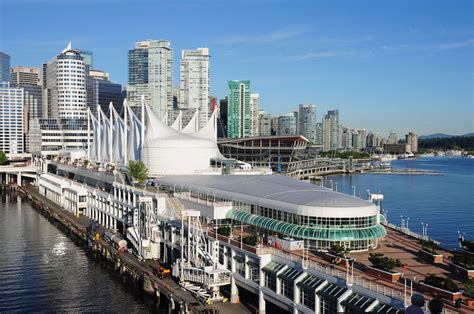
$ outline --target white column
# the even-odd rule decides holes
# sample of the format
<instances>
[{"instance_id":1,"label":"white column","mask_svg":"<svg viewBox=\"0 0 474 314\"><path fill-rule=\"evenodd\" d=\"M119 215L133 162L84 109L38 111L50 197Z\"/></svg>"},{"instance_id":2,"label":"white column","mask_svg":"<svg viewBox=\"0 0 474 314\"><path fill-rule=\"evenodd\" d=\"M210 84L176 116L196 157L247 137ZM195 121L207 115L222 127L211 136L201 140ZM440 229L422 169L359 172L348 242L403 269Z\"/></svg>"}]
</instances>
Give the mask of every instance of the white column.
<instances>
[{"instance_id":1,"label":"white column","mask_svg":"<svg viewBox=\"0 0 474 314\"><path fill-rule=\"evenodd\" d=\"M127 166L128 164L128 157L127 153L128 145L127 141L128 137L128 127L127 123L128 115L128 110L127 101L125 98L123 102L124 118L124 133L123 144L124 154L123 152L124 160L124 165Z\"/></svg>"},{"instance_id":2,"label":"white column","mask_svg":"<svg viewBox=\"0 0 474 314\"><path fill-rule=\"evenodd\" d=\"M266 312L266 301L265 301L263 292L261 287L260 286L259 293L259 306L258 313L261 314L265 314Z\"/></svg>"},{"instance_id":3,"label":"white column","mask_svg":"<svg viewBox=\"0 0 474 314\"><path fill-rule=\"evenodd\" d=\"M231 303L239 303L239 298L237 284L236 286L234 275L232 275L231 280Z\"/></svg>"},{"instance_id":4,"label":"white column","mask_svg":"<svg viewBox=\"0 0 474 314\"><path fill-rule=\"evenodd\" d=\"M22 173L20 172L18 172L17 177L17 184L18 186L22 186Z\"/></svg>"}]
</instances>

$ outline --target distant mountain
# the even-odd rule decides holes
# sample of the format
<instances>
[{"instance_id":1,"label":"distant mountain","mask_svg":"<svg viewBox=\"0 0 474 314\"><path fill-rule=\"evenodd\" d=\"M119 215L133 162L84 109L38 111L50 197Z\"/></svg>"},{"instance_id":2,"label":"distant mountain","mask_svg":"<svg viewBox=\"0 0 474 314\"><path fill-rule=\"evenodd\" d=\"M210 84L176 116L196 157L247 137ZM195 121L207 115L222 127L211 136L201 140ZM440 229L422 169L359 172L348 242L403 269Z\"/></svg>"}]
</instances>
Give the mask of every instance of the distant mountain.
<instances>
[{"instance_id":1,"label":"distant mountain","mask_svg":"<svg viewBox=\"0 0 474 314\"><path fill-rule=\"evenodd\" d=\"M470 132L472 133L469 133L461 135L451 135L442 133L438 133L427 135L423 135L419 136L419 140L431 139L436 138L450 138L455 136L472 137L474 136L474 132Z\"/></svg>"},{"instance_id":2,"label":"distant mountain","mask_svg":"<svg viewBox=\"0 0 474 314\"><path fill-rule=\"evenodd\" d=\"M423 135L419 136L419 138L420 140L436 138L449 138L453 136L454 135L450 135L442 133L434 133L436 134L427 135Z\"/></svg>"}]
</instances>

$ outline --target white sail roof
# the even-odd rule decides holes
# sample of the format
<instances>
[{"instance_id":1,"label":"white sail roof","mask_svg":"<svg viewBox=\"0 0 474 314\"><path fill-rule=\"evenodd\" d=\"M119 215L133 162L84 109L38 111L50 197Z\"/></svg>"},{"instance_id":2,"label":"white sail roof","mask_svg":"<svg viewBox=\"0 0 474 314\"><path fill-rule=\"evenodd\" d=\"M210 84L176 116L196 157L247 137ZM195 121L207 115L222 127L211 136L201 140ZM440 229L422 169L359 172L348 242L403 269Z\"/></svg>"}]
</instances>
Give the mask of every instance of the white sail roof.
<instances>
[{"instance_id":1,"label":"white sail roof","mask_svg":"<svg viewBox=\"0 0 474 314\"><path fill-rule=\"evenodd\" d=\"M194 133L198 131L198 121L199 123L198 114L198 110L196 110L196 111L191 119L187 125L180 131L183 133Z\"/></svg>"}]
</instances>

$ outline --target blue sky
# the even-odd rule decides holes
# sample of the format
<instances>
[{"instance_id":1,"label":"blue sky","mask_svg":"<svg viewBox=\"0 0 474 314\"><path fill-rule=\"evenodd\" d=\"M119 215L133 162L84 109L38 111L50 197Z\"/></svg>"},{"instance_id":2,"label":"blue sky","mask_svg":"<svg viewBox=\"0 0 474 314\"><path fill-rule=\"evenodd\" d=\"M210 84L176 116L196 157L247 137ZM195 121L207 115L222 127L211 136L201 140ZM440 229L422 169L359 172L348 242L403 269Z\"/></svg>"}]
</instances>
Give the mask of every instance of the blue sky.
<instances>
[{"instance_id":1,"label":"blue sky","mask_svg":"<svg viewBox=\"0 0 474 314\"><path fill-rule=\"evenodd\" d=\"M175 50L175 84L179 82L179 59L181 49L209 47L211 52L211 94L221 98L227 93L227 81L233 79L251 79L251 91L261 93L261 107L273 114L284 113L296 108L299 103L315 103L318 107L318 121L327 110L339 108L341 124L352 127L363 128L386 135L391 129L402 135L411 130L423 135L438 132L461 134L474 131L474 1L447 0L443 1L298 1L263 0L243 1L170 1L54 0L0 0L0 49L12 56L12 65L39 66L62 50L70 39L74 47L94 51L94 67L110 72L112 81L127 83L127 51L133 47L135 41L149 38L170 40Z\"/></svg>"}]
</instances>

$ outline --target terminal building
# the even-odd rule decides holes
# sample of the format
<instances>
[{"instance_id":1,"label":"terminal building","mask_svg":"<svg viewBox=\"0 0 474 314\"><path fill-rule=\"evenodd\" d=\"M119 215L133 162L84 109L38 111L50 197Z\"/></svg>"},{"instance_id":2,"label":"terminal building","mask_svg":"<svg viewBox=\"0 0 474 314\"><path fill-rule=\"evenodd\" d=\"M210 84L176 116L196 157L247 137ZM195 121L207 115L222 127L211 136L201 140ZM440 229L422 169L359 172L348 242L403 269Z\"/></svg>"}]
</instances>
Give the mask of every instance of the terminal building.
<instances>
[{"instance_id":1,"label":"terminal building","mask_svg":"<svg viewBox=\"0 0 474 314\"><path fill-rule=\"evenodd\" d=\"M221 170L236 161L221 155L217 146L215 116L201 130L194 127L197 123L182 128L175 120L170 127L156 116L142 99L142 119L138 120L128 106L124 106L127 117L121 120L114 116L112 107L112 119L102 116L95 117L89 112L92 138L88 147L88 164L81 160L67 165L56 161L46 161L55 174L40 174L38 181L42 194L57 202L65 198L63 206L75 214L84 215L105 227L126 236L134 253L142 259L159 259L172 265L173 275L178 278L181 286L206 300L221 301L220 287L230 285L230 302L238 302L239 289L258 295L258 311L265 314L267 301L286 311L305 313L365 312L402 313L403 303L398 293L375 286L365 287L347 273L334 270L308 259L309 250L325 251L333 244L340 244L355 252L376 249L379 239L386 235L379 206L367 201L282 175L270 175L250 169L254 174L243 171L230 174ZM142 160L149 169L150 179L145 186L135 186L120 169L126 166L128 160ZM274 244L284 241L303 255L292 254L293 248L285 250L276 248ZM116 170L106 170L101 167L112 163L116 165ZM247 236L256 237L255 243L243 243ZM221 234L221 227L230 228L232 234ZM51 176L74 178L74 180L60 180ZM82 206L86 194L87 208ZM82 204L71 204L75 200Z\"/></svg>"}]
</instances>

